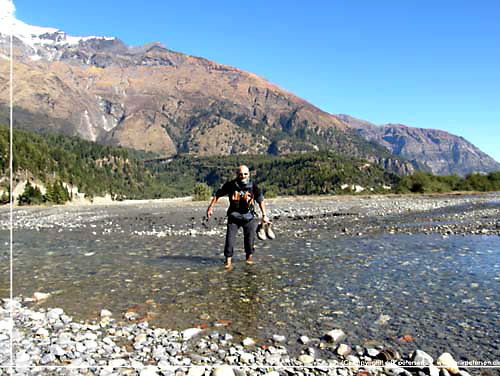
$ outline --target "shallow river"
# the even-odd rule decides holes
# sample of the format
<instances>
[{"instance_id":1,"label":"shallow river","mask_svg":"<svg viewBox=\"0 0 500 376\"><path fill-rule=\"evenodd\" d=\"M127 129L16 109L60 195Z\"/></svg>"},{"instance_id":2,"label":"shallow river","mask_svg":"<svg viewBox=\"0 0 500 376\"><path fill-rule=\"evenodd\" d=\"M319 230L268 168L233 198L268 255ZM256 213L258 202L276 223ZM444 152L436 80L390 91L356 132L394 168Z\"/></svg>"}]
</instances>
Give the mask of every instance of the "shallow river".
<instances>
[{"instance_id":1,"label":"shallow river","mask_svg":"<svg viewBox=\"0 0 500 376\"><path fill-rule=\"evenodd\" d=\"M500 236L385 235L335 237L326 230L314 239L277 237L274 241L258 242L254 266L246 266L241 248L236 251L233 270L224 270L222 256L223 236L140 236L132 232L62 231L58 229L45 229L41 231L15 230L14 235L14 271L13 296L31 297L35 291L51 293L51 297L40 306L62 308L76 320L98 320L101 309L109 309L117 321L126 321L125 314L148 320L151 325L177 329L199 326L226 330L237 336L250 336L264 343L275 334L285 335L292 350L301 334L316 339L332 328L339 328L347 332L349 344L394 346L406 352L419 348L435 356L447 350L458 360L498 360L500 318ZM0 270L0 290L2 298L9 296L9 232L1 231L0 237L3 247ZM135 215L131 207L126 213L129 219ZM239 233L238 245L242 247L242 237Z\"/></svg>"}]
</instances>

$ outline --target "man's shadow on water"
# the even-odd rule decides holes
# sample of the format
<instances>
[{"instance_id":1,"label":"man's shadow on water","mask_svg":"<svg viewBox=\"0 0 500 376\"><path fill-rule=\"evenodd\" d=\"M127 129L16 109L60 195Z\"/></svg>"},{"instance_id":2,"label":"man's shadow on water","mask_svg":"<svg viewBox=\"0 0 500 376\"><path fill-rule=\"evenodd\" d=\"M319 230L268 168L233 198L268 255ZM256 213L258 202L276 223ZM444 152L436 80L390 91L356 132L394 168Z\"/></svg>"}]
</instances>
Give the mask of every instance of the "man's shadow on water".
<instances>
[{"instance_id":1,"label":"man's shadow on water","mask_svg":"<svg viewBox=\"0 0 500 376\"><path fill-rule=\"evenodd\" d=\"M221 265L222 263L221 258L219 257L196 256L190 255L164 255L157 258L158 260L184 263L194 265L200 265L198 264L207 265Z\"/></svg>"}]
</instances>

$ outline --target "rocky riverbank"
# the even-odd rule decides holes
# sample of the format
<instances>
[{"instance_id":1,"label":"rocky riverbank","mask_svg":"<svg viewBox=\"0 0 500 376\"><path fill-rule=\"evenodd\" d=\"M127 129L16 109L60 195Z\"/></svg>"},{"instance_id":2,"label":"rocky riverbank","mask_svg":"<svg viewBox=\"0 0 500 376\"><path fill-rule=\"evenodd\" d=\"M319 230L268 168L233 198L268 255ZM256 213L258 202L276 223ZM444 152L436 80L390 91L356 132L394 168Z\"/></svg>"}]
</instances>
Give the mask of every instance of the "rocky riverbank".
<instances>
[{"instance_id":1,"label":"rocky riverbank","mask_svg":"<svg viewBox=\"0 0 500 376\"><path fill-rule=\"evenodd\" d=\"M422 195L400 196L361 196L344 201L341 197L334 203L330 201L319 201L313 204L296 202L290 203L288 207L281 206L273 211L274 221L280 223L285 231L290 230L297 236L296 226L307 221L307 226L303 226L299 232L300 236L312 236L319 230L327 228L340 236L356 236L385 233L402 233L409 234L416 233L450 235L500 235L500 194L475 195L471 194L457 194L453 195Z\"/></svg>"},{"instance_id":2,"label":"rocky riverbank","mask_svg":"<svg viewBox=\"0 0 500 376\"><path fill-rule=\"evenodd\" d=\"M326 228L339 236L384 233L436 233L444 235L460 234L483 235L500 235L500 193L488 193L478 194L464 193L458 194L401 195L290 197L266 200L269 214L275 226L283 235L306 237ZM105 203L94 205L75 205L46 207L14 208L12 228L42 231L46 229L55 229L75 231L88 229L95 233L117 233L131 231L143 236L197 235L220 236L226 234L224 228L226 205L223 199L216 207L213 221L205 221L207 202L193 202L188 198L182 199L151 200ZM119 222L112 222L117 213L125 213L130 206L142 208L144 215L126 218L121 217ZM8 207L3 206L0 210L0 229L8 229L11 225ZM164 212L157 216L159 210Z\"/></svg>"},{"instance_id":3,"label":"rocky riverbank","mask_svg":"<svg viewBox=\"0 0 500 376\"><path fill-rule=\"evenodd\" d=\"M74 320L60 308L53 308L51 297L38 294L32 297L19 297L12 301L4 299L0 311L0 374L21 374L128 375L225 376L296 374L301 375L416 375L479 374L483 371L493 373L493 359L483 363L478 359L454 355L452 349L441 352L424 348L407 352L402 351L403 343L412 343L415 339L405 333L399 338L402 348L389 348L379 345L356 344L349 336L350 328L341 326L319 333L304 332L300 335L284 335L282 329L268 333L267 340L237 336L221 321L210 327L197 326L186 329L153 327L146 316L125 315L125 324L120 313L111 314L103 304L99 320ZM277 238L319 239L328 234L329 238L358 237L381 234L438 234L445 238L454 235L498 236L500 232L500 193L443 195L306 197L267 199L268 210L273 222ZM160 200L96 205L25 208L14 208L12 225L14 230L42 232L63 238L67 233L78 233L78 238L104 243L111 240L118 244L123 233L141 240L175 237L193 238L217 248L225 233L225 203L218 203L213 221L203 220L207 204L181 200ZM7 230L11 224L8 209L3 207L0 211L0 229ZM97 255L89 249L82 249L81 259L90 260ZM157 254L156 260L162 260L164 250L155 248L146 252ZM14 345L15 369L11 368L11 340ZM8 254L5 250L1 257L6 262ZM386 316L380 315L379 320L384 321ZM434 354L434 359L424 351ZM167 260L175 260L176 255Z\"/></svg>"},{"instance_id":4,"label":"rocky riverbank","mask_svg":"<svg viewBox=\"0 0 500 376\"><path fill-rule=\"evenodd\" d=\"M420 349L408 354L400 354L397 349L374 347L351 346L344 343L346 335L340 328L325 333L321 338L310 338L305 334L299 338L293 339L302 344L304 352L297 357L290 356L284 343L288 340L285 336L270 333L270 344L263 345L248 337L239 344L223 327L207 330L199 328L191 328L181 331L149 327L147 321L120 325L113 319L111 311L102 310L100 321L88 322L75 322L59 308L45 309L29 309L27 305L33 303L32 298L24 301L17 299L4 299L0 312L0 374L61 375L137 375L199 376L308 375L408 375L412 374L438 376L475 374L466 371L467 363L458 364L449 353L444 353L436 360ZM315 356L319 348L330 355L326 357ZM15 368L11 368L11 352L15 360Z\"/></svg>"}]
</instances>

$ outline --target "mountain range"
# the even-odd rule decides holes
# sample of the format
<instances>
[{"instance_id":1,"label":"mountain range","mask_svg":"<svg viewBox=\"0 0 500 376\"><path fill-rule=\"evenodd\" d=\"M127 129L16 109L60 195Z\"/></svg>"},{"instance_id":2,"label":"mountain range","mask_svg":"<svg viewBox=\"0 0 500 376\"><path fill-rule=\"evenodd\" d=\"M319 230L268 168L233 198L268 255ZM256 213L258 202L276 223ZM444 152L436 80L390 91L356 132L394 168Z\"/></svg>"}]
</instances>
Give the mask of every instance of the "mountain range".
<instances>
[{"instance_id":1,"label":"mountain range","mask_svg":"<svg viewBox=\"0 0 500 376\"><path fill-rule=\"evenodd\" d=\"M500 170L500 164L461 137L438 130L408 127L400 124L377 125L345 115L332 115L255 75L201 58L172 51L157 43L131 48L115 37L73 37L60 30L27 25L6 12L0 12L0 122L8 124L10 105L10 35L13 42L13 122L15 127L39 131L55 131L101 143L123 146L155 153L160 157L169 157L184 153L199 155L256 154L280 154L319 150L332 150L341 154L361 157L402 174L422 170L441 175L480 173Z\"/></svg>"}]
</instances>

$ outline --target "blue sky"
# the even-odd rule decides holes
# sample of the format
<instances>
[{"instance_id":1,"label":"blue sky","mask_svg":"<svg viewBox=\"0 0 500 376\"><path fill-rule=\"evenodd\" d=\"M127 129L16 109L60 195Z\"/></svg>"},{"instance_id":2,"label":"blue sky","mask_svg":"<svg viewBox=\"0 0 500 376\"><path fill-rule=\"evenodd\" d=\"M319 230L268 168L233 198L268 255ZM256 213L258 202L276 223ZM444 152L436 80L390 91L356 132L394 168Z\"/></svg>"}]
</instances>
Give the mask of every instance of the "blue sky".
<instances>
[{"instance_id":1,"label":"blue sky","mask_svg":"<svg viewBox=\"0 0 500 376\"><path fill-rule=\"evenodd\" d=\"M202 57L256 74L304 99L331 114L347 114L376 124L395 123L418 127L440 129L463 137L500 162L500 21L500 1L425 0L371 1L299 0L206 1L202 0L164 1L109 1L14 0L16 19L37 26L59 28L74 36L114 36L133 46L157 42L174 51Z\"/></svg>"}]
</instances>

